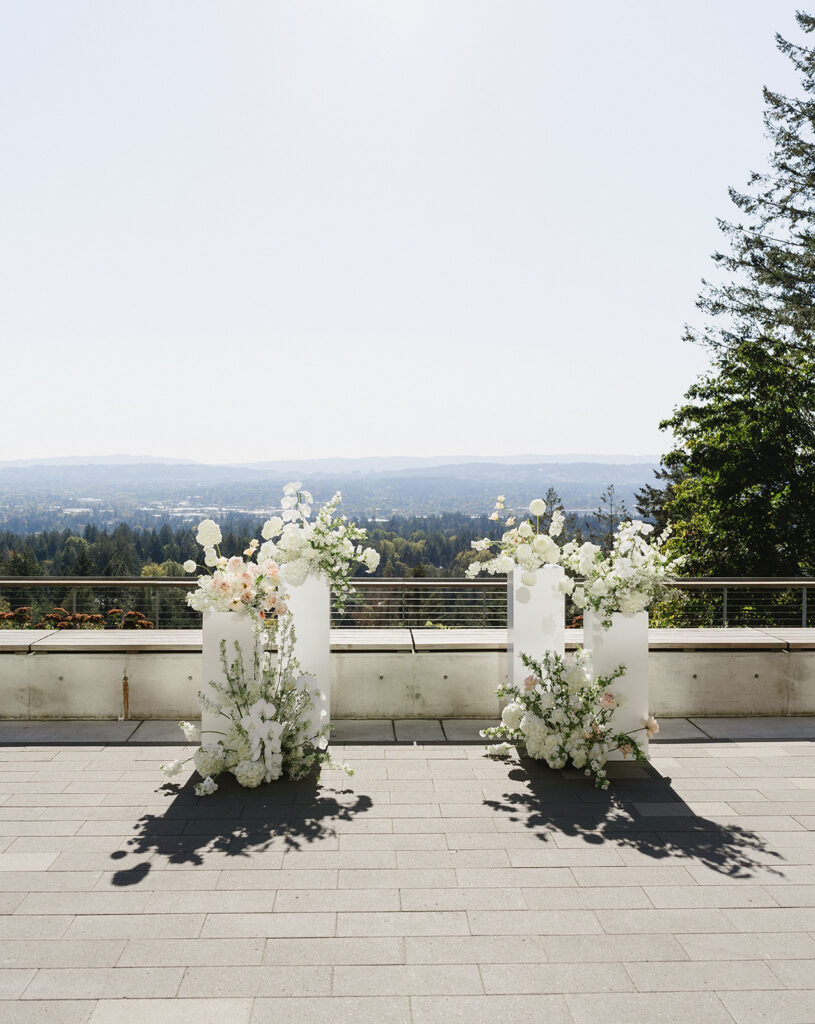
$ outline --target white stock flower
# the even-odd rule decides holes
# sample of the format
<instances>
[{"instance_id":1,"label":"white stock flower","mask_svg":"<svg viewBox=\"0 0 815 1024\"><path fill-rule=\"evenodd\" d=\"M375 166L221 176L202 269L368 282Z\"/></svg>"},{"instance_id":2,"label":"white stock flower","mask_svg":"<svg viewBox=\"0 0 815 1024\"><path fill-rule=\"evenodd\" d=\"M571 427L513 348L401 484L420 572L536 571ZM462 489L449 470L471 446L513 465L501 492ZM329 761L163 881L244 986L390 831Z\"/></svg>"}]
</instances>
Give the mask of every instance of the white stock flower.
<instances>
[{"instance_id":1,"label":"white stock flower","mask_svg":"<svg viewBox=\"0 0 815 1024\"><path fill-rule=\"evenodd\" d=\"M188 742L197 742L200 738L200 731L193 723L186 721L179 722L179 726Z\"/></svg>"},{"instance_id":2,"label":"white stock flower","mask_svg":"<svg viewBox=\"0 0 815 1024\"><path fill-rule=\"evenodd\" d=\"M207 547L204 551L204 561L206 566L211 568L217 565L219 560L215 549L211 547Z\"/></svg>"},{"instance_id":3,"label":"white stock flower","mask_svg":"<svg viewBox=\"0 0 815 1024\"><path fill-rule=\"evenodd\" d=\"M184 768L184 762L180 760L173 760L173 761L160 764L159 769L168 777L173 777L181 773Z\"/></svg>"},{"instance_id":4,"label":"white stock flower","mask_svg":"<svg viewBox=\"0 0 815 1024\"><path fill-rule=\"evenodd\" d=\"M529 506L529 512L534 516L539 517L544 515L547 507L545 501L539 498L532 501Z\"/></svg>"},{"instance_id":5,"label":"white stock flower","mask_svg":"<svg viewBox=\"0 0 815 1024\"><path fill-rule=\"evenodd\" d=\"M207 796L217 791L218 787L217 783L208 775L202 782L195 785L194 789L196 796Z\"/></svg>"}]
</instances>

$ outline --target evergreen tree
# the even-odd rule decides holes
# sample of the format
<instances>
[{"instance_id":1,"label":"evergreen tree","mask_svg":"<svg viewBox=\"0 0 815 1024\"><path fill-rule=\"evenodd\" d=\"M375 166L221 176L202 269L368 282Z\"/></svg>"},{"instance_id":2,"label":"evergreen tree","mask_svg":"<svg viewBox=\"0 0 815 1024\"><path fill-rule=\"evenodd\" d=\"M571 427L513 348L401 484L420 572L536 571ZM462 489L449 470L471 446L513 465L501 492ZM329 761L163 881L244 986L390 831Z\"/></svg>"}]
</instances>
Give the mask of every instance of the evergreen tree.
<instances>
[{"instance_id":1,"label":"evergreen tree","mask_svg":"<svg viewBox=\"0 0 815 1024\"><path fill-rule=\"evenodd\" d=\"M685 555L688 575L794 575L812 572L815 560L815 228L815 48L791 43L779 36L776 43L801 75L802 96L790 98L765 88L765 125L773 146L768 172L752 174L746 191L730 189L730 196L742 216L737 222L719 222L728 242L728 251L713 256L723 278L718 284L705 283L697 304L706 317L701 329L687 329L686 337L711 349L713 368L686 392L685 402L660 427L673 431L675 448L663 458L659 476L667 485L660 491L651 486L638 493L638 508L662 525L669 521L675 529L674 548ZM798 26L807 34L815 31L815 17L798 12Z\"/></svg>"},{"instance_id":2,"label":"evergreen tree","mask_svg":"<svg viewBox=\"0 0 815 1024\"><path fill-rule=\"evenodd\" d=\"M721 284L704 283L697 305L710 319L701 329L687 328L687 337L718 351L739 346L743 341L758 341L773 354L789 348L804 351L812 358L815 341L815 142L811 136L815 118L815 47L791 43L777 34L777 47L788 57L801 77L802 95L790 98L764 87L764 123L773 147L767 172L753 172L746 190L729 189L730 197L744 218L731 222L718 222L730 246L728 251L715 253L713 259L726 278ZM799 11L795 18L805 34L815 32L815 17Z\"/></svg>"}]
</instances>

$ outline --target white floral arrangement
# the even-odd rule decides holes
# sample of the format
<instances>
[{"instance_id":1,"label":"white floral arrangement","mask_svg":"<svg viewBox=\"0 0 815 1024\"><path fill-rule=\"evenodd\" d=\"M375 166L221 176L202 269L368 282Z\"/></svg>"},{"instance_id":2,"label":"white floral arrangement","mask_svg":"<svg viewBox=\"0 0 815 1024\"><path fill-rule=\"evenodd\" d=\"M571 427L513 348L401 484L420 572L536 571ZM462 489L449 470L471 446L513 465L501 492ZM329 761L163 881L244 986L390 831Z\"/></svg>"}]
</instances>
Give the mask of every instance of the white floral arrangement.
<instances>
[{"instance_id":1,"label":"white floral arrangement","mask_svg":"<svg viewBox=\"0 0 815 1024\"><path fill-rule=\"evenodd\" d=\"M379 553L371 547L363 548L359 541L364 540L367 532L335 514L342 496L339 491L320 509L314 521L310 521L313 499L309 492L301 490L302 484L297 482L286 485L282 500L282 514L266 521L262 529L263 543L253 538L241 556L228 557L221 553L222 532L211 518L199 523L196 539L203 549L204 567L209 571L199 576L197 588L186 596L188 605L199 611L230 611L247 613L260 622L270 616L284 616L288 610L286 602L289 588L301 585L312 575L322 574L330 583L335 604L340 610L353 590L350 580L356 566L364 566L369 573L374 572L380 561ZM183 565L185 572L194 573L200 568L191 558Z\"/></svg>"},{"instance_id":2,"label":"white floral arrangement","mask_svg":"<svg viewBox=\"0 0 815 1024\"><path fill-rule=\"evenodd\" d=\"M563 513L558 509L553 511L548 529L542 529L541 520L547 509L545 501L539 498L533 500L529 506L530 517L517 524L514 516L507 517L505 524L509 529L504 532L500 540L485 538L471 542L472 548L478 552L496 551L490 559L472 562L466 571L467 578L474 578L484 571L491 575L512 573L517 565L522 569L522 581L525 586L534 586L536 582L536 571L545 565L561 563L561 548L556 542L562 531L564 523ZM488 518L497 522L505 508L505 497L499 494L494 510ZM558 585L563 593L570 593L574 585L570 579L564 578Z\"/></svg>"},{"instance_id":3,"label":"white floral arrangement","mask_svg":"<svg viewBox=\"0 0 815 1024\"><path fill-rule=\"evenodd\" d=\"M486 748L488 754L497 757L508 757L517 745L522 745L530 757L545 761L552 769L562 769L569 763L592 778L596 787L605 790L610 785L605 767L610 751L617 750L636 761L646 761L646 756L639 742L630 733L614 732L613 718L616 708L623 706L624 698L608 688L626 671L621 665L612 674L593 679L589 654L579 649L572 664L554 652L546 652L541 663L522 653L522 659L531 674L515 686L500 686L496 692L509 700L502 713L502 725L481 731L483 737L502 741ZM642 719L642 731L651 737L660 730L652 715Z\"/></svg>"},{"instance_id":4,"label":"white floral arrangement","mask_svg":"<svg viewBox=\"0 0 815 1024\"><path fill-rule=\"evenodd\" d=\"M225 682L210 682L221 701L214 701L199 691L199 700L204 708L223 718L223 730L212 733L219 738L202 744L191 759L203 780L194 787L197 796L209 795L217 790L216 776L230 771L241 786L253 788L285 776L293 780L301 779L315 767L325 763L353 774L349 766L333 764L327 751L329 730L326 694L315 685L313 677L301 673L294 653L295 635L292 615L288 614L269 623L265 631L259 633L254 658L254 673L248 677L239 644L235 647L236 659L230 663L224 640L220 646ZM189 759L172 761L159 766L167 777L174 777L184 770ZM186 740L193 743L201 737L198 729L189 722L180 722ZM278 655L273 659L263 648L261 636L274 637Z\"/></svg>"},{"instance_id":5,"label":"white floral arrangement","mask_svg":"<svg viewBox=\"0 0 815 1024\"><path fill-rule=\"evenodd\" d=\"M684 558L668 556L664 549L670 533L669 528L653 541L648 539L655 529L652 525L639 521L622 523L615 534L611 552L606 556L597 545L572 541L563 548L562 563L569 572L583 581L573 589L572 600L579 609L589 608L600 616L603 628L610 628L612 615L617 612L629 617L645 610L663 593L668 582L675 576Z\"/></svg>"},{"instance_id":6,"label":"white floral arrangement","mask_svg":"<svg viewBox=\"0 0 815 1024\"><path fill-rule=\"evenodd\" d=\"M313 503L312 494L303 490L300 481L286 484L282 500L282 515L269 518L262 528L263 543L259 548L259 557L273 560L281 567L281 577L287 586L295 587L301 585L311 576L322 575L329 581L336 606L341 609L354 590L351 580L356 567L364 567L368 573L375 572L380 560L380 554L372 547L364 547L360 542L366 538L367 531L337 514L342 492L337 492L319 511L315 519L310 519Z\"/></svg>"}]
</instances>

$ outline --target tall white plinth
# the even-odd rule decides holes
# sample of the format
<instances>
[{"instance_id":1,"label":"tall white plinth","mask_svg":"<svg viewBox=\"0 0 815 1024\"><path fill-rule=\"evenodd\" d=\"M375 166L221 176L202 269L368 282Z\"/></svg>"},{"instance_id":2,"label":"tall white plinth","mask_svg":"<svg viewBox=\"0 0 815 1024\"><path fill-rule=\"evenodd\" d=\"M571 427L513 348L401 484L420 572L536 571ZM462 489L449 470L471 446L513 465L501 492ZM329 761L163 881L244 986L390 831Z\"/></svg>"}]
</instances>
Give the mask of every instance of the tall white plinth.
<instances>
[{"instance_id":1,"label":"tall white plinth","mask_svg":"<svg viewBox=\"0 0 815 1024\"><path fill-rule=\"evenodd\" d=\"M612 720L612 727L617 731L630 732L648 754L648 739L640 720L649 714L648 649L648 613L644 611L631 616L616 613L612 615L609 629L603 630L599 615L587 609L584 614L584 647L591 653L594 678L612 673L620 664L625 666L625 674L611 684L609 690L625 697L625 706L617 709ZM622 760L622 755L617 750L610 755L609 760Z\"/></svg>"},{"instance_id":2,"label":"tall white plinth","mask_svg":"<svg viewBox=\"0 0 815 1024\"><path fill-rule=\"evenodd\" d=\"M232 664L238 655L235 644L239 645L247 680L254 678L254 667L255 647L258 640L257 626L250 616L234 612L220 612L208 611L203 614L203 657L202 692L212 700L222 704L223 699L211 686L211 681L226 682L221 657L221 642L226 640L226 655L228 664ZM228 722L222 715L202 709L202 743L214 743L221 739Z\"/></svg>"},{"instance_id":3,"label":"tall white plinth","mask_svg":"<svg viewBox=\"0 0 815 1024\"><path fill-rule=\"evenodd\" d=\"M536 571L536 584L530 587L523 584L521 571L517 566L508 578L508 682L521 682L530 673L521 660L522 652L540 661L546 651L552 651L563 656L565 649L565 597L558 588L558 584L565 576L562 566L548 565Z\"/></svg>"},{"instance_id":4,"label":"tall white plinth","mask_svg":"<svg viewBox=\"0 0 815 1024\"><path fill-rule=\"evenodd\" d=\"M293 614L296 639L295 653L302 671L315 677L317 685L326 693L329 712L331 707L330 646L331 595L329 582L322 575L308 578L301 586L290 587L288 605Z\"/></svg>"}]
</instances>

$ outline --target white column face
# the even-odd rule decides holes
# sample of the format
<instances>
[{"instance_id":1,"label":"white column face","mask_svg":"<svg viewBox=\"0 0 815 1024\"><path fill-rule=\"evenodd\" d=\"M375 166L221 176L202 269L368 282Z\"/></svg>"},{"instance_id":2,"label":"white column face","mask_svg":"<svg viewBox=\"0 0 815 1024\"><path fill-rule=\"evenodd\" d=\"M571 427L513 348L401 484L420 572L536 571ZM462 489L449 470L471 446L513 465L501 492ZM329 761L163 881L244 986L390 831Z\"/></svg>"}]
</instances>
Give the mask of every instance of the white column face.
<instances>
[{"instance_id":1,"label":"white column face","mask_svg":"<svg viewBox=\"0 0 815 1024\"><path fill-rule=\"evenodd\" d=\"M237 656L235 644L239 645L247 679L254 676L254 654L257 641L257 628L253 619L247 615L231 612L218 612L210 611L203 614L203 672L201 689L204 695L221 704L223 698L210 686L211 681L226 682L221 659L221 641L225 639L227 661L231 664ZM216 713L202 709L202 743L213 743L223 738L216 733L222 733L227 725L227 719Z\"/></svg>"},{"instance_id":2,"label":"white column face","mask_svg":"<svg viewBox=\"0 0 815 1024\"><path fill-rule=\"evenodd\" d=\"M631 732L648 754L648 738L642 727L641 718L649 714L648 657L648 613L643 611L630 617L614 612L609 630L603 630L598 615L587 609L584 614L584 647L591 652L594 678L611 673L621 664L626 668L626 673L610 685L611 692L623 695L626 701L625 706L616 710L612 722L615 731ZM616 751L610 755L610 760L621 760L623 756Z\"/></svg>"},{"instance_id":3,"label":"white column face","mask_svg":"<svg viewBox=\"0 0 815 1024\"><path fill-rule=\"evenodd\" d=\"M331 602L330 585L324 577L320 576L308 578L301 586L290 588L289 608L293 614L296 639L295 653L302 671L314 676L317 684L327 695L329 712L331 707L330 652L330 630Z\"/></svg>"},{"instance_id":4,"label":"white column face","mask_svg":"<svg viewBox=\"0 0 815 1024\"><path fill-rule=\"evenodd\" d=\"M522 571L517 566L508 578L508 679L509 683L521 681L529 674L520 657L522 652L540 661L547 650L563 656L565 649L565 598L558 588L558 584L565 576L562 566L548 565L536 571L536 584L531 587L522 584Z\"/></svg>"}]
</instances>

